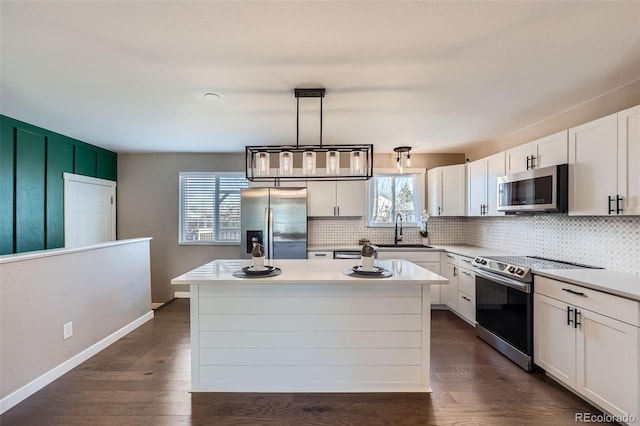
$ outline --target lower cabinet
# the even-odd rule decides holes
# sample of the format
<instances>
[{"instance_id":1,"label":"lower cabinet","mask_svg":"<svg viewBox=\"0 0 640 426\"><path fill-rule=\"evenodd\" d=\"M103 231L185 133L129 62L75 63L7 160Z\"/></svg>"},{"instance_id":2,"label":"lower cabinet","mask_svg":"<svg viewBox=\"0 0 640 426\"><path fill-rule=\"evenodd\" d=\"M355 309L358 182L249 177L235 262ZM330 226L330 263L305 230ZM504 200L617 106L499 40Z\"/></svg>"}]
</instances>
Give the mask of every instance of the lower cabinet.
<instances>
[{"instance_id":1,"label":"lower cabinet","mask_svg":"<svg viewBox=\"0 0 640 426\"><path fill-rule=\"evenodd\" d=\"M638 424L640 385L638 364L639 360L639 339L640 331L638 302L597 291L542 277L535 276L534 285L534 363L546 370L547 374L570 388L596 406L630 424Z\"/></svg>"},{"instance_id":2,"label":"lower cabinet","mask_svg":"<svg viewBox=\"0 0 640 426\"><path fill-rule=\"evenodd\" d=\"M475 291L475 273L472 263L472 258L460 255L444 252L441 257L442 276L449 279L449 286L442 286L442 303L446 305L449 309L474 326L476 318Z\"/></svg>"},{"instance_id":3,"label":"lower cabinet","mask_svg":"<svg viewBox=\"0 0 640 426\"><path fill-rule=\"evenodd\" d=\"M377 251L377 257L381 259L388 259L399 258L411 261L416 264L437 274L441 275L440 256L440 252L428 251L407 251L395 249L386 250L382 249ZM447 286L433 285L431 287L431 305L438 305L444 303L441 298L441 288L442 288Z\"/></svg>"},{"instance_id":4,"label":"lower cabinet","mask_svg":"<svg viewBox=\"0 0 640 426\"><path fill-rule=\"evenodd\" d=\"M333 251L308 251L307 254L307 258L310 259L328 260L332 260L333 258Z\"/></svg>"}]
</instances>

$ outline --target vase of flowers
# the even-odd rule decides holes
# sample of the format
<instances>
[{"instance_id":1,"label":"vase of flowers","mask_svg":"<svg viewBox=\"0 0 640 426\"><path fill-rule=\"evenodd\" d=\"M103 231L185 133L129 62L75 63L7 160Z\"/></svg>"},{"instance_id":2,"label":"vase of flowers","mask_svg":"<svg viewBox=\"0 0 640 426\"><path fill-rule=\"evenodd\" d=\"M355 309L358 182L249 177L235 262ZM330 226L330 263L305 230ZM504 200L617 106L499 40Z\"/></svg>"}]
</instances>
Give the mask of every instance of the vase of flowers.
<instances>
[{"instance_id":1,"label":"vase of flowers","mask_svg":"<svg viewBox=\"0 0 640 426\"><path fill-rule=\"evenodd\" d=\"M423 210L421 215L420 222L420 227L419 231L422 238L422 244L427 246L429 242L428 225L429 213L425 210Z\"/></svg>"}]
</instances>

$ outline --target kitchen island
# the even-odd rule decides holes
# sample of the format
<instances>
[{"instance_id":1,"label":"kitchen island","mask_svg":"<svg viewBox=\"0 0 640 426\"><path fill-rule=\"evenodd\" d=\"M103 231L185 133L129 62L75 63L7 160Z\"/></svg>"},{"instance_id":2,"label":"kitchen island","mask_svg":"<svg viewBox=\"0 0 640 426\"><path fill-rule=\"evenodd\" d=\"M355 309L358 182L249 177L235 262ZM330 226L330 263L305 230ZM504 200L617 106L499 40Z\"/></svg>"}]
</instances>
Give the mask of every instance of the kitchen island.
<instances>
[{"instance_id":1,"label":"kitchen island","mask_svg":"<svg viewBox=\"0 0 640 426\"><path fill-rule=\"evenodd\" d=\"M430 392L430 285L448 284L448 280L409 261L398 259L376 260L376 265L394 274L387 278L368 278L348 274L355 260L268 260L267 264L280 268L282 272L279 276L259 278L237 278L232 274L248 264L246 260L215 260L171 280L174 285L190 285L191 309L191 362L192 391L201 392Z\"/></svg>"}]
</instances>

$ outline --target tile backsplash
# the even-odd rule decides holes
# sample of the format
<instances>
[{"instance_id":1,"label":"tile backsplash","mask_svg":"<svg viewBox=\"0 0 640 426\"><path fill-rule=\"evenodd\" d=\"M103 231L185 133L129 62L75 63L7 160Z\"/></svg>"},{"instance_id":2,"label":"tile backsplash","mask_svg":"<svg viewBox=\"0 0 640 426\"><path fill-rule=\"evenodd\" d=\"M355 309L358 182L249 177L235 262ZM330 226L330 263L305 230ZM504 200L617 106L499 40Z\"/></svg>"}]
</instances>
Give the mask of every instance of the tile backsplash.
<instances>
[{"instance_id":1,"label":"tile backsplash","mask_svg":"<svg viewBox=\"0 0 640 426\"><path fill-rule=\"evenodd\" d=\"M479 218L457 218L432 217L428 224L430 243L436 245L465 244L499 250L516 254L533 255L599 266L612 270L640 275L640 217L573 217L552 214L546 215ZM393 243L394 228L367 228L365 219L355 218L310 218L308 222L309 228L309 245L357 244L360 238L367 238L376 243ZM403 243L421 243L421 238L417 228L404 228Z\"/></svg>"}]
</instances>

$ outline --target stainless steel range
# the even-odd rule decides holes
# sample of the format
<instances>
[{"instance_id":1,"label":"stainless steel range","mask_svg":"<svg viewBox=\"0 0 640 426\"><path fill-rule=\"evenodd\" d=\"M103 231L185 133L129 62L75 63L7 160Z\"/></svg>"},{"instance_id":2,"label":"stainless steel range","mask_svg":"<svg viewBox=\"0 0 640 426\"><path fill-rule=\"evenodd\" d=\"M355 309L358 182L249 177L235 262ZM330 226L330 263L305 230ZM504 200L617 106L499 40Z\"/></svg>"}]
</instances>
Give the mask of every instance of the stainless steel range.
<instances>
[{"instance_id":1,"label":"stainless steel range","mask_svg":"<svg viewBox=\"0 0 640 426\"><path fill-rule=\"evenodd\" d=\"M533 280L532 271L548 269L569 269L592 268L591 266L531 256L503 256L499 257L476 257L472 263L476 268L476 335L481 338L527 371L531 371L533 350Z\"/></svg>"}]
</instances>

